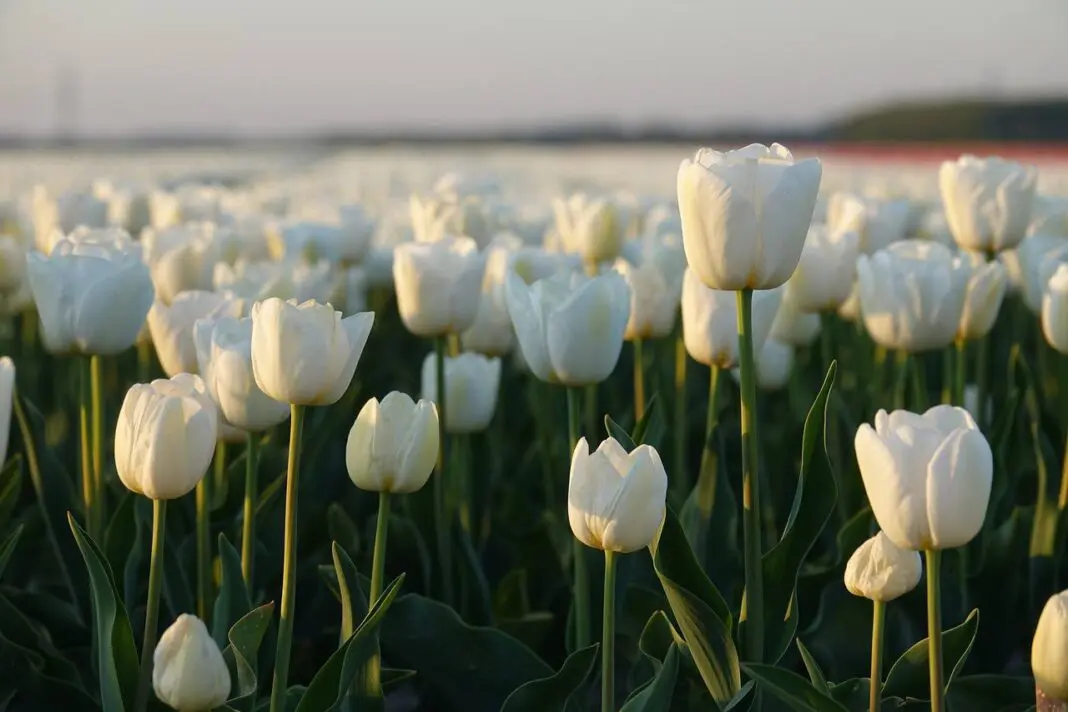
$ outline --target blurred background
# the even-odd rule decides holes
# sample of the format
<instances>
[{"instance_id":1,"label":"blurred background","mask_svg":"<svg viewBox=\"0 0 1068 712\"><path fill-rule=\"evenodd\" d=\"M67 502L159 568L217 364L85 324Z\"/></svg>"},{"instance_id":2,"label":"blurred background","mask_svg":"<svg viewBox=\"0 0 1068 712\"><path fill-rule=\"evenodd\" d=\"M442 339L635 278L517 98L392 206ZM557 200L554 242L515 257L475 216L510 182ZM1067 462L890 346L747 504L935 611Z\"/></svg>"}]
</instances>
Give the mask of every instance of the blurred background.
<instances>
[{"instance_id":1,"label":"blurred background","mask_svg":"<svg viewBox=\"0 0 1068 712\"><path fill-rule=\"evenodd\" d=\"M0 148L58 142L183 145L273 141L354 144L388 141L524 141L735 142L752 139L806 142L947 140L951 141L1068 141L1068 1L1054 0L738 1L540 0L533 2L405 0L343 2L339 0L0 0Z\"/></svg>"}]
</instances>

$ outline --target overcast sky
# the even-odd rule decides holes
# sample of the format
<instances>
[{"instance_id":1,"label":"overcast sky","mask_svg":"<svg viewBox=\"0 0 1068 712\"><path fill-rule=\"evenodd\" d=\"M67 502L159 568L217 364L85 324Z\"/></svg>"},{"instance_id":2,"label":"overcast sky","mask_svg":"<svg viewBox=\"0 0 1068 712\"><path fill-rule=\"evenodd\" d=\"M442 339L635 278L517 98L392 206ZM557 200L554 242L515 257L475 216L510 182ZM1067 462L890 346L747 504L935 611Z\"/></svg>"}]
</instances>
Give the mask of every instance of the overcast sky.
<instances>
[{"instance_id":1,"label":"overcast sky","mask_svg":"<svg viewBox=\"0 0 1068 712\"><path fill-rule=\"evenodd\" d=\"M1068 91L1068 0L444 0L0 0L0 131L48 133L57 128L57 87L65 73L78 88L77 111L66 118L84 133L115 134L140 130L227 129L261 134L330 128L452 127L537 125L560 120L613 119L632 124L650 121L721 124L742 120L809 123L863 106L903 97L988 94L1011 96Z\"/></svg>"}]
</instances>

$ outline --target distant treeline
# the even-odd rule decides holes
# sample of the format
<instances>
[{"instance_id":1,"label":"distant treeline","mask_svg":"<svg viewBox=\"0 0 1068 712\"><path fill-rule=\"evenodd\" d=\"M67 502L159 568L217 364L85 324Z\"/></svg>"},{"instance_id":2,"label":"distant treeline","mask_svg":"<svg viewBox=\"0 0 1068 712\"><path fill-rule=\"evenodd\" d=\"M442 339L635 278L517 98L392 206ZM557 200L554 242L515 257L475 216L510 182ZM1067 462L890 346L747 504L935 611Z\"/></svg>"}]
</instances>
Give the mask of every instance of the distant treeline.
<instances>
[{"instance_id":1,"label":"distant treeline","mask_svg":"<svg viewBox=\"0 0 1068 712\"><path fill-rule=\"evenodd\" d=\"M599 143L657 143L716 144L774 140L786 143L915 142L968 141L997 142L1068 142L1068 97L1019 101L961 100L902 103L852 115L809 131L793 127L743 125L705 129L683 128L664 124L627 129L611 121L578 123L540 128L464 131L450 130L398 131L335 131L254 139L224 132L206 132L185 135L147 133L119 138L68 137L40 139L0 134L0 149L77 146L81 148L122 149L247 146L296 144L329 147L400 144L473 144L520 143L560 145Z\"/></svg>"}]
</instances>

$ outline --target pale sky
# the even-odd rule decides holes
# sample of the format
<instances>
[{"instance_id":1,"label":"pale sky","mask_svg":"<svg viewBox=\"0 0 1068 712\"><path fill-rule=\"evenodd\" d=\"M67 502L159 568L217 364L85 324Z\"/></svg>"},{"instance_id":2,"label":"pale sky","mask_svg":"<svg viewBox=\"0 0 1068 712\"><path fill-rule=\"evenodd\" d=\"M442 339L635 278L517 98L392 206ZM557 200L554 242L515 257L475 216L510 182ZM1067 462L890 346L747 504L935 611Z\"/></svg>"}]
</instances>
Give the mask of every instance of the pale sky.
<instances>
[{"instance_id":1,"label":"pale sky","mask_svg":"<svg viewBox=\"0 0 1068 712\"><path fill-rule=\"evenodd\" d=\"M133 131L225 130L265 134L336 128L438 128L541 125L559 121L610 119L632 125L655 121L718 126L739 121L810 124L851 110L899 98L980 94L1006 97L1068 91L1068 0L552 0L0 0L0 132L50 134L57 126L57 85L65 70L78 77L79 107L74 120L82 133L117 135Z\"/></svg>"}]
</instances>

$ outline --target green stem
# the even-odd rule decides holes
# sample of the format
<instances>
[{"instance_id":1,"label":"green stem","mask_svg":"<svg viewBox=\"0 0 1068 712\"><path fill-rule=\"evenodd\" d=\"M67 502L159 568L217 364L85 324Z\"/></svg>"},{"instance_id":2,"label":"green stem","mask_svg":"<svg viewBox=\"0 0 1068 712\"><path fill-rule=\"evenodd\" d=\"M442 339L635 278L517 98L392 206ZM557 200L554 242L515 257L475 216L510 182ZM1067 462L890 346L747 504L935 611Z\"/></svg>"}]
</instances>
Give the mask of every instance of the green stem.
<instances>
[{"instance_id":1,"label":"green stem","mask_svg":"<svg viewBox=\"0 0 1068 712\"><path fill-rule=\"evenodd\" d=\"M305 406L291 404L291 414L284 522L283 585L282 591L275 663L270 706L270 712L284 712L294 623L296 582L297 514L300 456Z\"/></svg>"},{"instance_id":2,"label":"green stem","mask_svg":"<svg viewBox=\"0 0 1068 712\"><path fill-rule=\"evenodd\" d=\"M989 364L991 345L991 340L988 334L977 341L976 348L976 376L978 403L975 418L980 428L985 431L988 427L987 418L987 402L989 386Z\"/></svg>"},{"instance_id":3,"label":"green stem","mask_svg":"<svg viewBox=\"0 0 1068 712\"><path fill-rule=\"evenodd\" d=\"M910 359L907 351L901 350L895 351L894 366L894 380L892 397L893 407L894 410L904 409L906 405L906 390L908 379L908 368Z\"/></svg>"},{"instance_id":4,"label":"green stem","mask_svg":"<svg viewBox=\"0 0 1068 712\"><path fill-rule=\"evenodd\" d=\"M964 397L967 374L967 342L962 339L958 339L955 343L954 384L953 405L964 407Z\"/></svg>"},{"instance_id":5,"label":"green stem","mask_svg":"<svg viewBox=\"0 0 1068 712\"><path fill-rule=\"evenodd\" d=\"M881 703L882 681L882 662L884 642L885 614L885 603L877 600L873 602L873 612L870 679L870 699L869 712L879 712Z\"/></svg>"},{"instance_id":6,"label":"green stem","mask_svg":"<svg viewBox=\"0 0 1068 712\"><path fill-rule=\"evenodd\" d=\"M955 381L954 377L955 349L947 348L943 350L943 365L941 399L942 404L952 404L954 401Z\"/></svg>"},{"instance_id":7,"label":"green stem","mask_svg":"<svg viewBox=\"0 0 1068 712\"><path fill-rule=\"evenodd\" d=\"M588 384L585 388L585 404L586 436L588 441L592 447L600 443L599 437L594 443L595 434L600 430L600 422L598 416L598 384Z\"/></svg>"},{"instance_id":8,"label":"green stem","mask_svg":"<svg viewBox=\"0 0 1068 712\"><path fill-rule=\"evenodd\" d=\"M939 577L940 573L941 550L926 550L927 602L930 690L931 708L932 712L945 712L944 700L943 664Z\"/></svg>"},{"instance_id":9,"label":"green stem","mask_svg":"<svg viewBox=\"0 0 1068 712\"><path fill-rule=\"evenodd\" d=\"M602 701L601 708L602 712L616 712L615 701L614 672L615 603L616 552L605 550L604 590L603 597L602 659Z\"/></svg>"},{"instance_id":10,"label":"green stem","mask_svg":"<svg viewBox=\"0 0 1068 712\"><path fill-rule=\"evenodd\" d=\"M634 382L634 420L636 424L644 418L646 401L645 396L644 362L643 345L642 339L638 338L633 341L634 355L634 372L633 376Z\"/></svg>"},{"instance_id":11,"label":"green stem","mask_svg":"<svg viewBox=\"0 0 1068 712\"><path fill-rule=\"evenodd\" d=\"M86 525L90 535L97 542L101 542L99 527L98 504L96 499L98 494L92 472L90 423L91 399L91 368L89 359L79 359L81 368L80 381L81 388L80 407L80 437L82 488L83 502L85 509Z\"/></svg>"},{"instance_id":12,"label":"green stem","mask_svg":"<svg viewBox=\"0 0 1068 712\"><path fill-rule=\"evenodd\" d=\"M245 485L243 511L241 564L243 577L249 592L253 593L254 568L256 533L256 509L258 501L258 454L259 434L250 432L247 435Z\"/></svg>"},{"instance_id":13,"label":"green stem","mask_svg":"<svg viewBox=\"0 0 1068 712\"><path fill-rule=\"evenodd\" d=\"M449 340L444 336L435 340L436 389L439 431L438 476L434 478L435 534L437 540L438 558L441 572L442 597L444 602L451 605L453 601L453 571L451 557L450 519L446 499L446 495L448 484L447 471L446 394L445 358Z\"/></svg>"},{"instance_id":14,"label":"green stem","mask_svg":"<svg viewBox=\"0 0 1068 712\"><path fill-rule=\"evenodd\" d=\"M151 379L153 351L152 343L147 340L137 344L138 380L141 383L148 383Z\"/></svg>"},{"instance_id":15,"label":"green stem","mask_svg":"<svg viewBox=\"0 0 1068 712\"><path fill-rule=\"evenodd\" d=\"M588 574L583 545L577 538L572 538L574 566L574 622L576 634L575 639L576 649L582 649L590 644L590 627L589 623L590 603ZM580 438L580 405L581 391L575 387L567 387L567 394L569 438L570 451L572 455Z\"/></svg>"},{"instance_id":16,"label":"green stem","mask_svg":"<svg viewBox=\"0 0 1068 712\"><path fill-rule=\"evenodd\" d=\"M712 435L718 423L718 397L721 369L714 365L710 367L710 376L708 402L706 417L706 424L700 468L702 473L708 465L709 458L714 457L714 451L712 441Z\"/></svg>"},{"instance_id":17,"label":"green stem","mask_svg":"<svg viewBox=\"0 0 1068 712\"><path fill-rule=\"evenodd\" d=\"M759 482L759 438L756 411L755 361L752 333L752 289L737 291L737 318L740 348L742 467L744 558L746 642L747 659L758 663L763 661L764 645L763 616L763 588L761 542L762 533Z\"/></svg>"},{"instance_id":18,"label":"green stem","mask_svg":"<svg viewBox=\"0 0 1068 712\"><path fill-rule=\"evenodd\" d=\"M458 486L458 494L457 499L459 514L460 525L465 534L472 538L474 520L473 513L473 498L471 474L470 445L470 436L466 434L453 435L453 446L456 450L454 464L458 471L453 476Z\"/></svg>"},{"instance_id":19,"label":"green stem","mask_svg":"<svg viewBox=\"0 0 1068 712\"><path fill-rule=\"evenodd\" d=\"M1068 437L1066 437L1065 449L1062 464L1062 470L1058 500L1058 510L1063 512L1068 506Z\"/></svg>"},{"instance_id":20,"label":"green stem","mask_svg":"<svg viewBox=\"0 0 1068 712\"><path fill-rule=\"evenodd\" d=\"M686 445L687 419L686 385L687 371L687 354L681 330L675 340L674 387L674 416L673 420L674 428L673 438L674 452L674 482L682 497L686 496L685 490L688 485L685 451Z\"/></svg>"},{"instance_id":21,"label":"green stem","mask_svg":"<svg viewBox=\"0 0 1068 712\"><path fill-rule=\"evenodd\" d=\"M390 493L384 491L379 493L379 504L373 553L372 571L369 598L369 607L374 604L382 594L384 578L384 568L390 511Z\"/></svg>"},{"instance_id":22,"label":"green stem","mask_svg":"<svg viewBox=\"0 0 1068 712\"><path fill-rule=\"evenodd\" d=\"M106 494L103 476L103 427L102 369L101 356L93 355L90 359L91 416L92 468L98 524L102 533L103 523L107 521L106 504Z\"/></svg>"},{"instance_id":23,"label":"green stem","mask_svg":"<svg viewBox=\"0 0 1068 712\"><path fill-rule=\"evenodd\" d=\"M210 520L213 475L202 478L195 488L196 519L195 524L196 540L197 616L207 623L210 615L212 603L212 558ZM221 440L216 446L213 462L216 469L225 455Z\"/></svg>"},{"instance_id":24,"label":"green stem","mask_svg":"<svg viewBox=\"0 0 1068 712\"><path fill-rule=\"evenodd\" d=\"M162 587L163 557L165 536L167 500L153 500L153 523L147 600L139 676L134 711L143 712L147 706L152 677L152 663L157 641L159 604Z\"/></svg>"}]
</instances>

